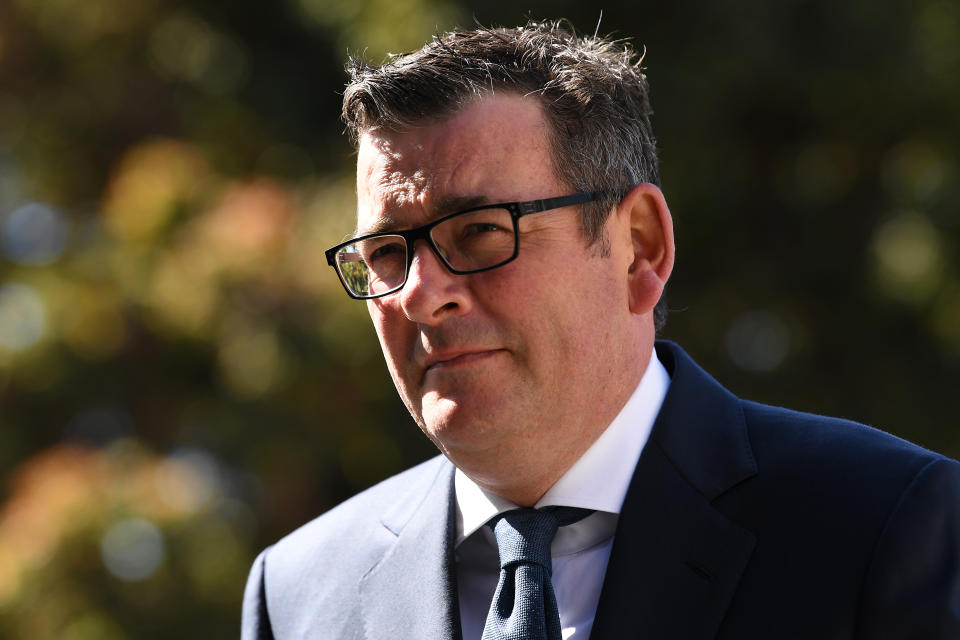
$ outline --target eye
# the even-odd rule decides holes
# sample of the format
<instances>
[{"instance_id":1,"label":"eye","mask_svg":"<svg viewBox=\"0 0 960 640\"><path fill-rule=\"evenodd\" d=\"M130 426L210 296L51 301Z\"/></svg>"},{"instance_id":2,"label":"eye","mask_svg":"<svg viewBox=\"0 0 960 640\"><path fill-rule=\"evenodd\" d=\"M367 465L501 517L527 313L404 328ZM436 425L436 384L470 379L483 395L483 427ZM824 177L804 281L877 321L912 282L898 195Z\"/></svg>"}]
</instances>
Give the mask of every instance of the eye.
<instances>
[{"instance_id":1,"label":"eye","mask_svg":"<svg viewBox=\"0 0 960 640\"><path fill-rule=\"evenodd\" d=\"M465 237L487 233L508 231L505 228L493 222L486 221L488 222L475 222L464 226L461 234Z\"/></svg>"},{"instance_id":2,"label":"eye","mask_svg":"<svg viewBox=\"0 0 960 640\"><path fill-rule=\"evenodd\" d=\"M387 243L378 247L371 252L367 260L370 261L376 260L388 257L392 255L403 254L404 250L403 246L399 243Z\"/></svg>"}]
</instances>

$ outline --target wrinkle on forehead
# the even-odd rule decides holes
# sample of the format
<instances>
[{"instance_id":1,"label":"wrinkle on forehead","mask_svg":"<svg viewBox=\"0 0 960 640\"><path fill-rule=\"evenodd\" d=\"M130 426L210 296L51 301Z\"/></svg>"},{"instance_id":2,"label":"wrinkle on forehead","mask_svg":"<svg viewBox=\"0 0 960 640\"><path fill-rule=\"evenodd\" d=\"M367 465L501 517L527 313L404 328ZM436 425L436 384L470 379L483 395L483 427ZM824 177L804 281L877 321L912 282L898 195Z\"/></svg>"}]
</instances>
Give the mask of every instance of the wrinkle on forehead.
<instances>
[{"instance_id":1,"label":"wrinkle on forehead","mask_svg":"<svg viewBox=\"0 0 960 640\"><path fill-rule=\"evenodd\" d=\"M461 204L467 200L473 206L494 201L501 202L560 195L559 190L535 188L543 182L543 174L533 168L546 162L551 178L555 176L547 127L540 110L501 108L491 102L481 101L465 108L447 119L400 131L373 130L362 134L358 157L358 230L377 230L415 226L465 207ZM511 164L510 159L519 156L526 157L530 171L505 170ZM504 101L529 100L520 96L500 96L496 102L502 105Z\"/></svg>"},{"instance_id":2,"label":"wrinkle on forehead","mask_svg":"<svg viewBox=\"0 0 960 640\"><path fill-rule=\"evenodd\" d=\"M413 144L401 151L391 141L378 136L369 136L371 160L366 166L366 175L360 177L366 188L367 212L381 218L393 218L392 212L415 208L427 219L441 216L456 209L486 202L486 195L477 191L471 181L476 174L468 155L447 147L436 145L429 149L422 143ZM376 226L385 226L379 220Z\"/></svg>"}]
</instances>

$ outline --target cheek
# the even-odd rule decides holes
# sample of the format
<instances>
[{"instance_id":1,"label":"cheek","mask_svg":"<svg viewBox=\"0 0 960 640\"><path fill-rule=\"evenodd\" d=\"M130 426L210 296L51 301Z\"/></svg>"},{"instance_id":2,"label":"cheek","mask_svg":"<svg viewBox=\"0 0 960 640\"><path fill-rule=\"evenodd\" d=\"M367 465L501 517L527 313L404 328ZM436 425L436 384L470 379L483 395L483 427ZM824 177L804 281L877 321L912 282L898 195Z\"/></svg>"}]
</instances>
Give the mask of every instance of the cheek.
<instances>
[{"instance_id":1,"label":"cheek","mask_svg":"<svg viewBox=\"0 0 960 640\"><path fill-rule=\"evenodd\" d=\"M367 304L373 324L378 337L387 366L399 390L402 380L403 363L408 359L410 338L405 335L405 323L400 322L395 319L391 320L394 316L384 307L376 305L372 301Z\"/></svg>"},{"instance_id":2,"label":"cheek","mask_svg":"<svg viewBox=\"0 0 960 640\"><path fill-rule=\"evenodd\" d=\"M531 301L543 309L538 315L537 325L529 328L534 340L552 340L552 345L541 345L551 350L543 357L559 360L578 368L594 360L611 348L610 342L625 317L628 306L626 287L608 268L609 262L603 257L581 263L582 268L556 273L556 279L545 287L531 287Z\"/></svg>"},{"instance_id":3,"label":"cheek","mask_svg":"<svg viewBox=\"0 0 960 640\"><path fill-rule=\"evenodd\" d=\"M576 305L577 293L568 289L565 279L568 275L552 272L548 279L531 271L519 271L505 274L506 278L499 278L488 288L491 315L494 322L509 332L515 342L513 346L521 361L535 377L550 379L564 375L560 370L566 362L575 359L583 347L582 326L585 321Z\"/></svg>"},{"instance_id":4,"label":"cheek","mask_svg":"<svg viewBox=\"0 0 960 640\"><path fill-rule=\"evenodd\" d=\"M387 368L398 394L412 416L422 428L422 401L420 395L419 383L411 369L410 364L412 360L411 349L412 339L404 331L404 323L389 322L389 317L375 317L374 322Z\"/></svg>"}]
</instances>

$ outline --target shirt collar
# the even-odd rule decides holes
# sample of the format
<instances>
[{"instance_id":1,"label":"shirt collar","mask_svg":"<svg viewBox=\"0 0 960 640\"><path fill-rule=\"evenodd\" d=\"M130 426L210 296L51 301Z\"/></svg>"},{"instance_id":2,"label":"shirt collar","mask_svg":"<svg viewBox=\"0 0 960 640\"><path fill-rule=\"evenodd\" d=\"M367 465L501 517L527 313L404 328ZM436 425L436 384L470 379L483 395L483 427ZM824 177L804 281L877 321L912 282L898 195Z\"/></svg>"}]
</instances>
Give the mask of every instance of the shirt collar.
<instances>
[{"instance_id":1,"label":"shirt collar","mask_svg":"<svg viewBox=\"0 0 960 640\"><path fill-rule=\"evenodd\" d=\"M588 449L543 496L536 504L536 508L551 505L572 506L618 514L625 498L637 461L647 441L670 383L669 375L654 351L641 381L616 418ZM457 468L455 475L455 489L457 505L457 545L481 527L496 514L518 507L514 503L483 489Z\"/></svg>"}]
</instances>

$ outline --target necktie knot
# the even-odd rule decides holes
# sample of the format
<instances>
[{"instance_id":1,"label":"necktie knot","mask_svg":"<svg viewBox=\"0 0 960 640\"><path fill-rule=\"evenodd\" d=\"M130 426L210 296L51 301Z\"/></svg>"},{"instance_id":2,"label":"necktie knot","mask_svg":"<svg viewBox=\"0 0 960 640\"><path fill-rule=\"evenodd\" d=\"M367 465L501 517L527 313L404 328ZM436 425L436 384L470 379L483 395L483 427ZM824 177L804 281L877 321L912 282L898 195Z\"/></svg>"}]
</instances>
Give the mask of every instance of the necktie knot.
<instances>
[{"instance_id":1,"label":"necktie knot","mask_svg":"<svg viewBox=\"0 0 960 640\"><path fill-rule=\"evenodd\" d=\"M488 524L493 530L497 540L501 569L500 578L483 633L483 640L560 640L560 623L556 600L551 581L552 567L550 548L558 527L576 522L590 514L591 510L566 507L547 507L542 509L522 508L505 512L492 519Z\"/></svg>"},{"instance_id":2,"label":"necktie knot","mask_svg":"<svg viewBox=\"0 0 960 640\"><path fill-rule=\"evenodd\" d=\"M495 521L491 522L498 545L501 570L517 563L535 563L545 568L549 575L552 571L550 547L559 526L559 521L552 513L542 510L523 508L506 512L497 517Z\"/></svg>"}]
</instances>

